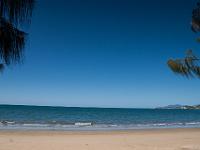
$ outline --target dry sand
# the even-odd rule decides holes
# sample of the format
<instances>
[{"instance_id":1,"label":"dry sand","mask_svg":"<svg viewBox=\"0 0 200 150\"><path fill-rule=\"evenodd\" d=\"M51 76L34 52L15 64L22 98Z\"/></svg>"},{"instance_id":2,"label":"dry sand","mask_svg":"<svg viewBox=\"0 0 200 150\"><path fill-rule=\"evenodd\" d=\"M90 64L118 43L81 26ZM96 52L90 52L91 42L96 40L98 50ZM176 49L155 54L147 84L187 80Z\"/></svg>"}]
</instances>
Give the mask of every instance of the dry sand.
<instances>
[{"instance_id":1,"label":"dry sand","mask_svg":"<svg viewBox=\"0 0 200 150\"><path fill-rule=\"evenodd\" d=\"M200 150L200 129L156 129L154 130L143 130L121 131L111 131L105 132L101 131L81 132L74 132L64 131L66 132L58 131L0 131L0 150Z\"/></svg>"}]
</instances>

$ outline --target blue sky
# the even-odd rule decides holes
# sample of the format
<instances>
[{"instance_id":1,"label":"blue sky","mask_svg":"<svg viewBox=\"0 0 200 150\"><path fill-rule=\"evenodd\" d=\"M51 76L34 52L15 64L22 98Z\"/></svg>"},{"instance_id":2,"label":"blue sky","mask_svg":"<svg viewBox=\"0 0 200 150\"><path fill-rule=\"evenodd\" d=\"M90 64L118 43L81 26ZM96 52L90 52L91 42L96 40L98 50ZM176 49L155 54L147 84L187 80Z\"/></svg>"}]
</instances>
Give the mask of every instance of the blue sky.
<instances>
[{"instance_id":1,"label":"blue sky","mask_svg":"<svg viewBox=\"0 0 200 150\"><path fill-rule=\"evenodd\" d=\"M185 0L181 2L178 0L153 0L151 1L145 0L52 0L38 0L36 6L30 27L25 30L30 33L26 46L24 63L6 69L4 73L0 76L0 104L20 104L41 105L95 107L153 107L171 104L200 104L200 96L199 91L200 83L199 79L189 79L173 74L168 68L166 63L169 58L176 58L183 57L186 49L192 48L196 54L200 56L199 45L194 39L199 35L194 33L190 30L191 13L192 9L195 5L196 0Z\"/></svg>"}]
</instances>

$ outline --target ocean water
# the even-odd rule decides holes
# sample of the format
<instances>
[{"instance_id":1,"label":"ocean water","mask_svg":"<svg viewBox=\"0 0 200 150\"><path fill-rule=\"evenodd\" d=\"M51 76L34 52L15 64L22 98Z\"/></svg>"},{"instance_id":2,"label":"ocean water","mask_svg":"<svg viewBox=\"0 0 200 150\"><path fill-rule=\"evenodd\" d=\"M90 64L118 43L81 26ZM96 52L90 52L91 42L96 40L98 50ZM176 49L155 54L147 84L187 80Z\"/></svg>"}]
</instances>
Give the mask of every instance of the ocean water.
<instances>
[{"instance_id":1,"label":"ocean water","mask_svg":"<svg viewBox=\"0 0 200 150\"><path fill-rule=\"evenodd\" d=\"M36 106L32 106L0 105L0 130L8 129L35 130L85 130L116 130L137 129L160 128L188 128L192 127L196 128L200 127L200 110L180 110L176 109L172 110L166 109L131 109L109 108L85 108L63 107L58 107Z\"/></svg>"}]
</instances>

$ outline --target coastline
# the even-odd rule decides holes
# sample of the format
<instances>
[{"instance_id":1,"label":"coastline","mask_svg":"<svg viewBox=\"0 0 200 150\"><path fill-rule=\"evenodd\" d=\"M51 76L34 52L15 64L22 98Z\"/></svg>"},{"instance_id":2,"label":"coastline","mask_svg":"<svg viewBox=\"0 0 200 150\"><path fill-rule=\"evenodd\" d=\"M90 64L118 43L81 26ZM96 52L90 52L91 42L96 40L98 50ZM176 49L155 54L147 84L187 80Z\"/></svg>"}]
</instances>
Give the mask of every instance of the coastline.
<instances>
[{"instance_id":1,"label":"coastline","mask_svg":"<svg viewBox=\"0 0 200 150\"><path fill-rule=\"evenodd\" d=\"M32 131L37 132L42 131L42 132L44 131L49 132L47 131L58 132L112 132L128 131L126 132L135 131L140 131L144 130L145 131L152 130L156 130L179 129L200 129L199 123L198 126L160 126L150 127L152 126L146 127L120 127L116 126L112 127L102 127L86 126L68 127L60 128L62 127L39 127L34 127L27 126L29 127L25 127L19 126L21 127L11 126L1 126L0 128L0 132L3 131L22 131Z\"/></svg>"},{"instance_id":2,"label":"coastline","mask_svg":"<svg viewBox=\"0 0 200 150\"><path fill-rule=\"evenodd\" d=\"M79 133L77 134L82 133L86 134L89 133L89 134L96 133L94 134L98 133L102 134L103 133L109 134L110 133L129 133L146 132L159 132L176 131L174 132L181 131L200 131L200 127L173 127L171 128L143 128L125 129L107 129L95 130L90 129L86 130L82 129L83 130L70 130L54 129L56 130L52 129L0 129L0 133L40 133L51 133L62 134Z\"/></svg>"},{"instance_id":3,"label":"coastline","mask_svg":"<svg viewBox=\"0 0 200 150\"><path fill-rule=\"evenodd\" d=\"M142 149L171 150L200 150L200 128L175 128L173 129L140 129L132 130L110 131L46 131L38 130L34 131L6 130L0 130L0 143L1 145L0 150L12 150L17 149L24 150L31 149L38 150L47 149L60 150L64 149L75 150L77 149L82 150L90 149L95 150L101 150L103 149L108 150L112 149L119 150L129 150L134 149L138 150Z\"/></svg>"}]
</instances>

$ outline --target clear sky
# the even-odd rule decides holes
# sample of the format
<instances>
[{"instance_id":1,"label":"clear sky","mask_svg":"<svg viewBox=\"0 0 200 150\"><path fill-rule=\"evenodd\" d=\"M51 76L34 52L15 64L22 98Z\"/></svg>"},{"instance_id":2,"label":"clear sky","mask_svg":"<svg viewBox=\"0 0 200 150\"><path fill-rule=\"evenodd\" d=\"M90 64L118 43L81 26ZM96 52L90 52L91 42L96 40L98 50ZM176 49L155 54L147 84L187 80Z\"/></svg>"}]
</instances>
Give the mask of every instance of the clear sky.
<instances>
[{"instance_id":1,"label":"clear sky","mask_svg":"<svg viewBox=\"0 0 200 150\"><path fill-rule=\"evenodd\" d=\"M192 48L196 54L200 56L200 44L196 43L195 38L199 35L194 33L190 29L191 14L192 9L195 5L196 0L106 0L38 0L36 6L30 27L26 30L29 34L29 38L26 46L24 64L7 68L0 77L0 104L21 104L42 105L65 106L104 107L150 107L161 106L171 104L200 104L200 79L187 79L181 76L176 75L170 71L166 64L169 58L176 58L183 57L186 49Z\"/></svg>"}]
</instances>

